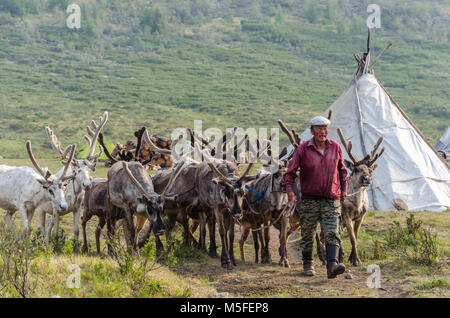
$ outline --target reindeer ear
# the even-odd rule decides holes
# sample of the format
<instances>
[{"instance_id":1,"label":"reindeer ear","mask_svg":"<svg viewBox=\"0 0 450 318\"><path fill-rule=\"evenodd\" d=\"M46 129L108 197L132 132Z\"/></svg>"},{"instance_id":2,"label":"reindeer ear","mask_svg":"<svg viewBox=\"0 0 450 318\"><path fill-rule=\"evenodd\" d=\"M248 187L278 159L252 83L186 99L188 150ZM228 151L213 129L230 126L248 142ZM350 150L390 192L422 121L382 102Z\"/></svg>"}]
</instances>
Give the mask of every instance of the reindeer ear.
<instances>
[{"instance_id":1,"label":"reindeer ear","mask_svg":"<svg viewBox=\"0 0 450 318\"><path fill-rule=\"evenodd\" d=\"M371 168L372 173L378 166L378 164L374 164Z\"/></svg>"},{"instance_id":2,"label":"reindeer ear","mask_svg":"<svg viewBox=\"0 0 450 318\"><path fill-rule=\"evenodd\" d=\"M242 179L242 183L247 183L251 181L252 181L258 177L258 175L253 175L251 176L246 176Z\"/></svg>"},{"instance_id":3,"label":"reindeer ear","mask_svg":"<svg viewBox=\"0 0 450 318\"><path fill-rule=\"evenodd\" d=\"M219 185L226 186L227 184L227 183L223 181L220 177L216 177L212 179L212 182L217 185Z\"/></svg>"},{"instance_id":4,"label":"reindeer ear","mask_svg":"<svg viewBox=\"0 0 450 318\"><path fill-rule=\"evenodd\" d=\"M48 188L50 185L51 184L47 181L42 179L36 179L44 188Z\"/></svg>"},{"instance_id":5,"label":"reindeer ear","mask_svg":"<svg viewBox=\"0 0 450 318\"><path fill-rule=\"evenodd\" d=\"M344 161L345 165L348 169L353 170L354 166L352 162L346 159L344 159Z\"/></svg>"}]
</instances>

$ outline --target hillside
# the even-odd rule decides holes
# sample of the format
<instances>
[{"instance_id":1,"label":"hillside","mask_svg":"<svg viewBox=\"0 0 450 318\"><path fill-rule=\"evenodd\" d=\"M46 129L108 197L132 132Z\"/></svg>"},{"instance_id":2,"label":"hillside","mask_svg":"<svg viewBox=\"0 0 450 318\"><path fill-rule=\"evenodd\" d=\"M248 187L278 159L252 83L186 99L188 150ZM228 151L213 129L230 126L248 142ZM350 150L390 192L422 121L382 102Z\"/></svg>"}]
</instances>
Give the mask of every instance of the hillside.
<instances>
[{"instance_id":1,"label":"hillside","mask_svg":"<svg viewBox=\"0 0 450 318\"><path fill-rule=\"evenodd\" d=\"M349 83L356 64L352 56L365 50L367 32L365 23L369 1L327 1L279 0L263 1L163 0L76 0L0 0L0 155L6 158L26 158L24 141L31 139L36 156L49 158L54 154L46 149L45 125L50 125L63 143L81 142L85 126L107 109L111 117L105 128L105 137L114 142L123 142L132 137L133 131L144 125L153 133L168 135L175 127L192 126L194 119L203 119L203 127L276 127L276 119L281 118L292 128L303 130L311 117L321 113L340 95ZM372 51L376 54L391 42L393 46L374 67L376 76L426 136L433 145L448 126L450 115L449 99L450 61L449 27L450 3L440 1L412 1L377 1L381 8L381 28L373 31ZM65 10L70 2L81 5L81 30L67 29Z\"/></svg>"}]
</instances>

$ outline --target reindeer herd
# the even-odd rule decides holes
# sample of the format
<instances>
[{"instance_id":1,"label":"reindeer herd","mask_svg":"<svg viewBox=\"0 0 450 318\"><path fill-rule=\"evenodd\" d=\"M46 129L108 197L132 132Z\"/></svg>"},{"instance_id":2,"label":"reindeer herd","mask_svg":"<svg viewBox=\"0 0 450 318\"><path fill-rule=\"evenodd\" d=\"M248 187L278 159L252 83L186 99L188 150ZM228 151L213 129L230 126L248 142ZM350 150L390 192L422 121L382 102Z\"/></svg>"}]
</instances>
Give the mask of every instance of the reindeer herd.
<instances>
[{"instance_id":1,"label":"reindeer herd","mask_svg":"<svg viewBox=\"0 0 450 318\"><path fill-rule=\"evenodd\" d=\"M0 208L6 211L5 224L14 231L12 219L15 212L19 210L24 232L29 235L33 213L37 211L44 240L48 245L53 227L58 241L59 217L73 212L74 253L80 252L79 235L79 222L81 217L83 236L82 252L88 253L87 234L87 223L94 215L99 219L95 231L96 251L101 254L100 238L102 229L107 225L107 240L114 240L118 226L122 226L126 243L130 250L138 251L146 242L151 235L155 235L157 249L164 249L160 236L165 234L167 242L177 221L184 229L184 244L197 247L212 257L217 257L216 230L217 225L221 243L221 266L229 269L236 265L233 246L236 224L242 228L239 246L241 258L245 262L244 243L251 232L255 251L255 263L272 263L269 247L270 231L272 226L279 231L279 265L289 267L287 252L288 239L301 226L295 202L288 202L287 195L283 188L282 180L293 151L301 142L294 130L289 130L282 121L278 121L281 128L288 136L292 146L284 148L280 155L275 158L271 150L272 137L257 144L257 149L252 149L247 136L231 149L230 142L235 137L236 129L220 138L216 145L198 136L189 128L172 143L172 150L158 148L152 141L145 126L135 133L138 147L145 141L154 151L171 156L173 166L169 169L160 171L150 176L138 150L125 158L114 159L104 145L102 130L109 118L106 111L97 123L93 120L87 128L89 152L85 159L75 159L76 144L63 148L52 130L47 126L45 130L53 148L62 162L62 168L54 175L46 168L41 168L33 155L30 141L26 142L27 153L35 169L28 167L15 167L0 165ZM358 161L351 151L351 141L347 142L339 129L339 136L352 162L346 161L347 168L351 170L349 181L348 197L342 206L342 220L349 233L352 249L349 259L356 267L360 262L357 250L358 232L368 207L367 187L372 183L371 175L376 166L375 162L384 151L377 152L383 138L378 141L370 155ZM255 175L249 175L255 164L249 163L244 173L240 174L237 148L245 142L246 149L258 154L258 158L265 162ZM89 174L95 170L98 159L103 151L109 159L110 167L105 178L92 178ZM174 151L175 147L185 136L192 147L190 152L181 156ZM324 263L323 240L318 233L316 237L318 256ZM301 198L298 177L296 187L297 203ZM204 160L197 161L191 156L195 153ZM101 152L94 154L97 141ZM341 262L344 255L342 245L339 257ZM46 214L50 216L46 227ZM209 233L209 248L206 242Z\"/></svg>"}]
</instances>

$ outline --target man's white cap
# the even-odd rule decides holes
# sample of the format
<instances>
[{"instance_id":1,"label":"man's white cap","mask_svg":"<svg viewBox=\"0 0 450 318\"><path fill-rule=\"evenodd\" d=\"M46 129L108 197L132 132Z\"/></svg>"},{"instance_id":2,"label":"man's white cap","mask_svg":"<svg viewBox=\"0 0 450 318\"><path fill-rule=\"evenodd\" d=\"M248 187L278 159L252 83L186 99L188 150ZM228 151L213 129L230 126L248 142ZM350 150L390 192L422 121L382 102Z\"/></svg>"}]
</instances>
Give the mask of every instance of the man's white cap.
<instances>
[{"instance_id":1,"label":"man's white cap","mask_svg":"<svg viewBox=\"0 0 450 318\"><path fill-rule=\"evenodd\" d=\"M317 116L313 118L312 118L310 122L311 126L329 126L331 122L326 118L322 116Z\"/></svg>"}]
</instances>

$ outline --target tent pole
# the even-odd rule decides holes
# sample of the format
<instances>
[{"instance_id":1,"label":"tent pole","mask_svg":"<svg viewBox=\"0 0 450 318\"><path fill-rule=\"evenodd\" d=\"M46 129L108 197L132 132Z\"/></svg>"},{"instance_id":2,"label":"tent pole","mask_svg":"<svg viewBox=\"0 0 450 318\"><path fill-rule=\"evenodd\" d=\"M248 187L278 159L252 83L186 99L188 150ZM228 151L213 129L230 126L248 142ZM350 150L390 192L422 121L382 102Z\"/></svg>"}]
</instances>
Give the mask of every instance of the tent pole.
<instances>
[{"instance_id":1,"label":"tent pole","mask_svg":"<svg viewBox=\"0 0 450 318\"><path fill-rule=\"evenodd\" d=\"M363 120L362 113L357 86L357 78L355 73L354 75L354 79L355 91L356 99L357 103L356 103L359 116L360 133L361 147L363 151L363 157L367 156L367 150L365 144L364 137L364 133ZM373 188L373 184L370 188L372 196L372 199L373 207L376 211L378 207L376 206L375 195Z\"/></svg>"},{"instance_id":2,"label":"tent pole","mask_svg":"<svg viewBox=\"0 0 450 318\"><path fill-rule=\"evenodd\" d=\"M422 133L409 118L405 112L403 110L391 96L380 82L377 79L377 81L384 91L389 97L390 99L404 117L411 125L415 131L419 134L426 143L438 157L444 164L447 168L448 169L450 169L450 166L445 160L434 148L428 141Z\"/></svg>"}]
</instances>

